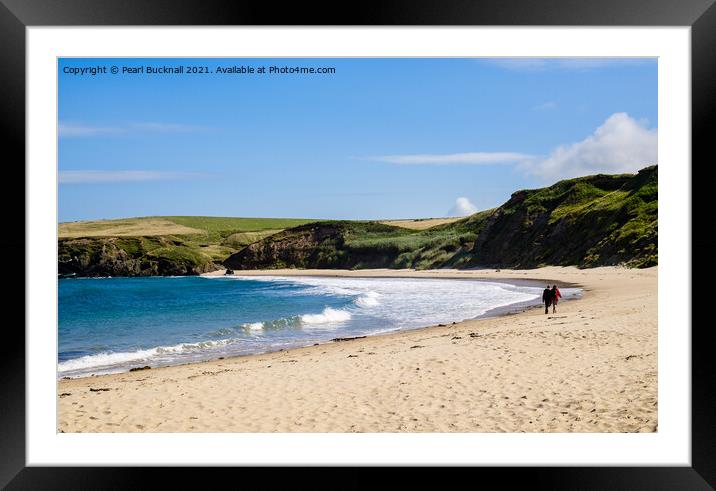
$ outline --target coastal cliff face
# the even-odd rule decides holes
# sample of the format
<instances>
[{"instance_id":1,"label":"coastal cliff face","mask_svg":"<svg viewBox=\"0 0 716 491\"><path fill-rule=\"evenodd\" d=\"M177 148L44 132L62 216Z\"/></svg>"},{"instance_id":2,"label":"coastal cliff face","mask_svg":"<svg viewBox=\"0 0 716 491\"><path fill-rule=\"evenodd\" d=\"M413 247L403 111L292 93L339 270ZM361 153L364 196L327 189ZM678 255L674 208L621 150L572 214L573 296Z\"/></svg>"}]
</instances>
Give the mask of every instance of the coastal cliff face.
<instances>
[{"instance_id":1,"label":"coastal cliff face","mask_svg":"<svg viewBox=\"0 0 716 491\"><path fill-rule=\"evenodd\" d=\"M224 265L233 269L322 268L328 269L377 268L395 264L402 249L410 250L409 244L402 248L399 240L413 236L410 232L398 227L372 222L331 221L333 222L317 222L286 230L272 236L270 240L262 240L249 245L224 261ZM377 238L377 244L370 243Z\"/></svg>"},{"instance_id":2,"label":"coastal cliff face","mask_svg":"<svg viewBox=\"0 0 716 491\"><path fill-rule=\"evenodd\" d=\"M216 270L218 266L209 257L192 250L178 241L163 237L98 237L96 238L76 238L60 239L58 243L58 274L63 275L73 275L90 277L107 276L150 276L195 275Z\"/></svg>"},{"instance_id":3,"label":"coastal cliff face","mask_svg":"<svg viewBox=\"0 0 716 491\"><path fill-rule=\"evenodd\" d=\"M657 166L644 168L637 175L599 175L561 181L551 187L514 193L510 200L497 209L481 224L482 230L470 251L469 265L500 265L514 267L533 267L541 265L576 265L584 267L624 264L628 266L647 267L657 265L658 207L658 191Z\"/></svg>"},{"instance_id":4,"label":"coastal cliff face","mask_svg":"<svg viewBox=\"0 0 716 491\"><path fill-rule=\"evenodd\" d=\"M497 267L530 268L545 265L574 265L585 267L620 264L632 267L648 267L657 264L657 244L658 178L656 165L641 170L638 174L598 175L561 181L547 188L517 191L504 205L449 224L418 231L371 222L316 222L283 231L247 246L224 261L224 266L235 269L322 268L384 268Z\"/></svg>"},{"instance_id":5,"label":"coastal cliff face","mask_svg":"<svg viewBox=\"0 0 716 491\"><path fill-rule=\"evenodd\" d=\"M308 219L257 218L189 216L142 217L60 223L58 227L58 269L60 276L146 276L195 275L219 269L222 261L245 246L286 228L309 223Z\"/></svg>"}]
</instances>

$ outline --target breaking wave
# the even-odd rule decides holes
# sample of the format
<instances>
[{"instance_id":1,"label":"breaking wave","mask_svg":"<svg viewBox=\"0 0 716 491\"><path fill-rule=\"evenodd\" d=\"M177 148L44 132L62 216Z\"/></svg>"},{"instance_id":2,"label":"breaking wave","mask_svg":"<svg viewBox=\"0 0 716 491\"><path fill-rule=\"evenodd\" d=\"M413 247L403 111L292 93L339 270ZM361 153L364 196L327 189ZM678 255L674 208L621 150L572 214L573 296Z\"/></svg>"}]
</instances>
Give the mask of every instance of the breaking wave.
<instances>
[{"instance_id":1,"label":"breaking wave","mask_svg":"<svg viewBox=\"0 0 716 491\"><path fill-rule=\"evenodd\" d=\"M252 323L248 323L242 324L242 327L249 330L260 330L264 328L264 323L262 322L254 322Z\"/></svg>"},{"instance_id":2,"label":"breaking wave","mask_svg":"<svg viewBox=\"0 0 716 491\"><path fill-rule=\"evenodd\" d=\"M360 307L367 308L378 306L379 304L378 298L380 295L379 293L372 291L368 291L354 300L355 304Z\"/></svg>"},{"instance_id":3,"label":"breaking wave","mask_svg":"<svg viewBox=\"0 0 716 491\"><path fill-rule=\"evenodd\" d=\"M163 355L177 355L203 352L242 342L239 338L229 338L213 341L204 341L193 343L182 343L171 346L164 346L128 352L104 352L64 361L58 364L58 373L63 373L88 369L108 367L119 365L124 365L131 362L149 362Z\"/></svg>"},{"instance_id":4,"label":"breaking wave","mask_svg":"<svg viewBox=\"0 0 716 491\"><path fill-rule=\"evenodd\" d=\"M339 324L351 320L352 314L346 310L327 307L321 312L316 314L312 313L276 319L268 321L245 323L240 326L243 330L251 332L280 329L299 329L303 327L309 328L313 326L318 326L325 327L331 324Z\"/></svg>"},{"instance_id":5,"label":"breaking wave","mask_svg":"<svg viewBox=\"0 0 716 491\"><path fill-rule=\"evenodd\" d=\"M302 323L306 325L326 324L349 321L352 317L351 313L345 310L327 307L319 314L305 314L300 317Z\"/></svg>"}]
</instances>

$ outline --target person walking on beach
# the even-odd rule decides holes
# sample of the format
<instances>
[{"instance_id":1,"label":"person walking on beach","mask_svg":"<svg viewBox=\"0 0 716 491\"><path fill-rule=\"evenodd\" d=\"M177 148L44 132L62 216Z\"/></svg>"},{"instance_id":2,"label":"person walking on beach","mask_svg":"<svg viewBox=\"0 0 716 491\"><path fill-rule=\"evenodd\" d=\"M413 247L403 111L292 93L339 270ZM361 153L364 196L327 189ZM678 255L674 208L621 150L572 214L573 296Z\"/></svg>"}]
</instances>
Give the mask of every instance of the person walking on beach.
<instances>
[{"instance_id":1,"label":"person walking on beach","mask_svg":"<svg viewBox=\"0 0 716 491\"><path fill-rule=\"evenodd\" d=\"M563 297L562 296L556 284L554 284L551 291L552 293L552 301L553 313L556 313L556 306L558 302L559 298Z\"/></svg>"},{"instance_id":2,"label":"person walking on beach","mask_svg":"<svg viewBox=\"0 0 716 491\"><path fill-rule=\"evenodd\" d=\"M551 287L548 285L547 286L543 292L542 299L542 300L545 305L545 314L548 314L550 305L552 304L553 298L553 290L549 288Z\"/></svg>"}]
</instances>

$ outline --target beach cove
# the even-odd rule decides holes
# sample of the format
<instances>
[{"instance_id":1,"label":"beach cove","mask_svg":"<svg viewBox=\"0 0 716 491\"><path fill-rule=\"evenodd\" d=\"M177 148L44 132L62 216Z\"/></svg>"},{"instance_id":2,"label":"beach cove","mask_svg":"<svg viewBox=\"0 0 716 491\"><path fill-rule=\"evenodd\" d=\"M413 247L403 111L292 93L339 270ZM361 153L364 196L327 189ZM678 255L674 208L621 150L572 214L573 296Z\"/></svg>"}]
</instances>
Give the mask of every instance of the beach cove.
<instances>
[{"instance_id":1,"label":"beach cove","mask_svg":"<svg viewBox=\"0 0 716 491\"><path fill-rule=\"evenodd\" d=\"M240 271L239 275L362 277L458 278L508 281L531 280L578 285L584 293L581 299L561 302L555 314L529 307L505 315L279 351L183 365L58 381L58 431L67 432L652 432L657 430L657 269L547 267L533 270L296 270Z\"/></svg>"}]
</instances>

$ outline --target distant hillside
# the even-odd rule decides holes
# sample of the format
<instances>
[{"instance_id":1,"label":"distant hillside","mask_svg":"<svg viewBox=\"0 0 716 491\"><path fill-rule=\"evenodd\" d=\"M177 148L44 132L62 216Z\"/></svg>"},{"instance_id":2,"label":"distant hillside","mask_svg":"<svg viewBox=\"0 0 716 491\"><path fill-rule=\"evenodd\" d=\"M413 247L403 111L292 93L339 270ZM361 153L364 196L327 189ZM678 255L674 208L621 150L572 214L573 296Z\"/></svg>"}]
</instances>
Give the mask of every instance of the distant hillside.
<instances>
[{"instance_id":1,"label":"distant hillside","mask_svg":"<svg viewBox=\"0 0 716 491\"><path fill-rule=\"evenodd\" d=\"M215 270L223 265L233 269L320 268L383 268L500 267L529 268L544 265L576 265L583 267L621 264L632 267L647 267L657 264L658 175L656 165L641 170L638 174L598 175L566 180L545 188L518 191L502 206L460 219L396 220L379 222L363 221L312 221L308 219L275 219L208 217L155 217L64 223L58 225L58 270L60 275L110 276L192 275Z\"/></svg>"},{"instance_id":2,"label":"distant hillside","mask_svg":"<svg viewBox=\"0 0 716 491\"><path fill-rule=\"evenodd\" d=\"M109 220L61 223L58 227L58 271L60 275L97 276L144 276L167 275L193 275L218 269L223 260L246 245L269 236L287 227L291 227L311 221L304 219L280 219L205 217L149 217Z\"/></svg>"},{"instance_id":3,"label":"distant hillside","mask_svg":"<svg viewBox=\"0 0 716 491\"><path fill-rule=\"evenodd\" d=\"M657 264L658 175L656 165L641 170L638 174L598 175L561 181L547 188L517 191L503 206L475 214L467 218L421 230L394 226L376 222L329 221L310 223L282 231L247 246L225 260L223 265L234 269L314 268L384 268L495 267L529 268L544 265L577 265L581 267L622 264L633 267L647 267Z\"/></svg>"}]
</instances>

